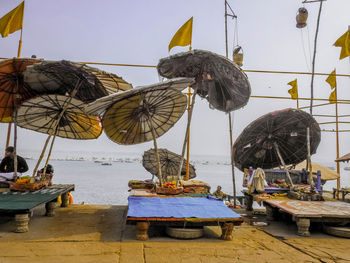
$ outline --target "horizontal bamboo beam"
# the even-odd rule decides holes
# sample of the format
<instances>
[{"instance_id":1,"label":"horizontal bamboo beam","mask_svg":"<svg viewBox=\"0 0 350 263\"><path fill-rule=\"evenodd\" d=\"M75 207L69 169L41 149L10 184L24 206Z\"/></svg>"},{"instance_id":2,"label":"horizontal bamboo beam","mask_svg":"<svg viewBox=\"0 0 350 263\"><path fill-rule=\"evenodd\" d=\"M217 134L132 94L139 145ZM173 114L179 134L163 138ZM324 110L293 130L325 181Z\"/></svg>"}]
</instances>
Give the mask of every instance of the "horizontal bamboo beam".
<instances>
[{"instance_id":1,"label":"horizontal bamboo beam","mask_svg":"<svg viewBox=\"0 0 350 263\"><path fill-rule=\"evenodd\" d=\"M337 132L336 130L320 130L323 132ZM338 132L350 132L350 130L339 130Z\"/></svg>"},{"instance_id":2,"label":"horizontal bamboo beam","mask_svg":"<svg viewBox=\"0 0 350 263\"><path fill-rule=\"evenodd\" d=\"M333 121L329 122L317 123L321 125L322 124L328 124L341 123L350 123L350 122L345 122L341 121L335 122L337 121Z\"/></svg>"},{"instance_id":3,"label":"horizontal bamboo beam","mask_svg":"<svg viewBox=\"0 0 350 263\"><path fill-rule=\"evenodd\" d=\"M268 70L253 70L247 69L242 71L252 73L259 73L280 74L284 74L303 75L312 75L312 73L308 72L288 71ZM152 68L156 68L156 66L154 65L133 64L117 63L96 62L88 62L84 61L86 62L78 62L81 63L95 65L117 66L128 67L139 67ZM331 74L329 73L317 73L317 72L313 74L315 75L322 76L328 76ZM338 73L334 76L341 77L350 77L350 75L348 74L340 74ZM0 58L1 59L9 59L7 58Z\"/></svg>"}]
</instances>

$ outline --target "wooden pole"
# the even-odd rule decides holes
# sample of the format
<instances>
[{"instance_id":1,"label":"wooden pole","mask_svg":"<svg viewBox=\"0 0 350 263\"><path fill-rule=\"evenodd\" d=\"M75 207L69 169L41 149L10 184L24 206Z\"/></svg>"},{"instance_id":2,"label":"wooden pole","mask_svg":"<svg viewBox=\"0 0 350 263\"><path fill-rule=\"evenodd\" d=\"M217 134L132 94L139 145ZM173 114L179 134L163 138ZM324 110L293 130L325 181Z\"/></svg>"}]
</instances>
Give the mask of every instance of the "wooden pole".
<instances>
[{"instance_id":1,"label":"wooden pole","mask_svg":"<svg viewBox=\"0 0 350 263\"><path fill-rule=\"evenodd\" d=\"M311 155L310 138L310 129L311 128L307 127L307 169L309 173L309 180L310 186L312 189L314 185L312 172Z\"/></svg>"},{"instance_id":2,"label":"wooden pole","mask_svg":"<svg viewBox=\"0 0 350 263\"><path fill-rule=\"evenodd\" d=\"M18 163L17 156L17 109L16 107L14 114L14 179L16 182L17 178Z\"/></svg>"},{"instance_id":3,"label":"wooden pole","mask_svg":"<svg viewBox=\"0 0 350 263\"><path fill-rule=\"evenodd\" d=\"M231 114L229 111L229 126L230 144L230 154L231 160L232 178L233 188L234 204L234 208L236 208L236 190L235 175L234 166L235 168L233 157L233 144L232 127L232 123Z\"/></svg>"},{"instance_id":4,"label":"wooden pole","mask_svg":"<svg viewBox=\"0 0 350 263\"><path fill-rule=\"evenodd\" d=\"M32 183L34 182L34 178L41 161L43 159L45 151L46 151L46 149L51 137L52 137L52 134L49 134L49 136L47 138L42 151L37 163L36 164L36 165L33 171L31 182Z\"/></svg>"},{"instance_id":5,"label":"wooden pole","mask_svg":"<svg viewBox=\"0 0 350 263\"><path fill-rule=\"evenodd\" d=\"M314 42L313 58L312 65L311 85L311 92L310 109L310 113L312 116L313 104L313 98L314 96L313 87L315 67L316 52L317 44L318 31L319 31L320 18L322 7L323 1L320 1L320 3L318 15L316 30Z\"/></svg>"},{"instance_id":6,"label":"wooden pole","mask_svg":"<svg viewBox=\"0 0 350 263\"><path fill-rule=\"evenodd\" d=\"M236 187L235 180L234 163L232 151L233 145L232 126L231 112L228 113L229 119L228 117L229 125L229 131L230 149L231 164L232 176L233 189L234 201L234 208L236 208ZM228 17L227 10L227 0L225 0L225 43L226 58L228 58L228 42L227 23L227 15Z\"/></svg>"},{"instance_id":7,"label":"wooden pole","mask_svg":"<svg viewBox=\"0 0 350 263\"><path fill-rule=\"evenodd\" d=\"M42 175L41 174L42 178L40 179L44 180L45 176L48 163L51 156L51 154L53 147L54 143L57 133L57 127L53 138L54 139L52 139L49 151L46 162L44 168Z\"/></svg>"},{"instance_id":8,"label":"wooden pole","mask_svg":"<svg viewBox=\"0 0 350 263\"><path fill-rule=\"evenodd\" d=\"M283 168L285 171L289 180L291 183L292 189L294 186L294 185L290 176L288 169L286 167L284 160L281 155L280 151L279 150L278 144L275 142L274 141L274 146L277 154L283 167Z\"/></svg>"},{"instance_id":9,"label":"wooden pole","mask_svg":"<svg viewBox=\"0 0 350 263\"><path fill-rule=\"evenodd\" d=\"M11 132L12 122L9 122L8 125L7 137L6 142L6 147L5 147L6 149L9 145L11 134Z\"/></svg>"},{"instance_id":10,"label":"wooden pole","mask_svg":"<svg viewBox=\"0 0 350 263\"><path fill-rule=\"evenodd\" d=\"M6 142L6 149L9 145L11 134L11 130L12 122L9 122L8 127L7 137ZM17 58L20 58L21 53L22 41L22 34L23 28L23 24L22 22L22 27L20 37L18 49ZM18 91L18 86L17 88ZM18 85L18 83L16 84ZM15 142L14 143L15 145Z\"/></svg>"},{"instance_id":11,"label":"wooden pole","mask_svg":"<svg viewBox=\"0 0 350 263\"><path fill-rule=\"evenodd\" d=\"M187 157L186 164L186 181L190 180L189 179L189 166L190 162L189 161L190 143L190 127L189 127L187 139L187 152L186 159ZM194 93L191 93L191 87L188 87L188 94L187 92L188 98L188 119L189 117L189 113L191 109L191 95Z\"/></svg>"},{"instance_id":12,"label":"wooden pole","mask_svg":"<svg viewBox=\"0 0 350 263\"><path fill-rule=\"evenodd\" d=\"M337 93L337 87L335 87L336 103L335 101L336 118L336 151L336 159L340 158L339 157L339 135L338 118L338 110ZM340 186L340 178L341 177L337 178L337 195L339 194ZM339 175L340 177L340 164L341 163L337 162L337 172Z\"/></svg>"},{"instance_id":13,"label":"wooden pole","mask_svg":"<svg viewBox=\"0 0 350 263\"><path fill-rule=\"evenodd\" d=\"M150 116L148 105L148 103L144 100L143 99L143 103L146 107L148 120L149 126L150 126L153 139L154 146L156 159L157 164L158 168L158 177L160 182L160 186L162 186L163 182L161 167L160 162L159 154L157 144L155 131L153 125L152 120Z\"/></svg>"},{"instance_id":14,"label":"wooden pole","mask_svg":"<svg viewBox=\"0 0 350 263\"><path fill-rule=\"evenodd\" d=\"M182 150L181 159L179 166L178 175L178 181L180 177L181 176L181 172L183 164L184 157L185 153L186 147L189 131L190 126L192 117L193 110L195 102L196 95L197 93L197 89L194 89L194 93L193 94L191 107L189 113L187 125L186 129L185 138L183 144Z\"/></svg>"}]
</instances>

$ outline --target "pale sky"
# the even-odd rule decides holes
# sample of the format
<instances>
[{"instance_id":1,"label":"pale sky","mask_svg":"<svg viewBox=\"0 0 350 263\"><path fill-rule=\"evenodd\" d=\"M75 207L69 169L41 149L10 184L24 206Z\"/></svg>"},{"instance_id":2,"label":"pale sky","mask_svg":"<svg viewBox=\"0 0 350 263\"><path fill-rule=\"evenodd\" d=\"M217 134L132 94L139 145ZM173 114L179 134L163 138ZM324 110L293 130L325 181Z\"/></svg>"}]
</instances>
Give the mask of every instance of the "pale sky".
<instances>
[{"instance_id":1,"label":"pale sky","mask_svg":"<svg viewBox=\"0 0 350 263\"><path fill-rule=\"evenodd\" d=\"M176 47L169 54L168 45L175 31L192 16L194 17L192 44L194 49L203 49L225 55L224 14L224 0L179 0L175 1L153 0L142 1L136 0L123 1L119 0L59 0L26 0L25 7L22 52L22 57L30 57L33 53L39 58L51 60L63 60L156 65L159 59L180 52L187 51L189 47ZM319 3L305 4L309 12L308 27L299 30L295 26L295 18L298 8L302 6L302 0L271 0L267 1L255 0L228 0L238 18L238 41L244 51L243 69L291 71L311 71L310 61L316 25ZM330 73L336 67L337 73L350 74L349 59L339 60L340 48L334 47L332 43L348 29L350 4L349 0L324 1L321 17L316 60L316 72ZM216 155L229 155L228 118L224 113L210 109L206 100L197 99L191 129L191 152L195 154ZM252 89L252 95L289 96L287 82L298 79L300 97L310 97L310 76L252 73L247 73ZM251 99L245 107L234 112L234 125L233 129L234 140L248 124L264 113L289 107L296 107L296 102L291 100ZM141 157L143 151L153 147L153 142L132 146L124 146L113 143L103 134L99 139L90 141L74 141L66 139L57 139L54 150L125 152L139 152ZM101 69L115 73L136 86L152 84L160 80L155 68L106 67L97 66ZM173 129L158 139L158 146L180 153L185 130L186 114ZM45 142L46 135L25 130L19 128L18 151L35 150L39 151ZM336 154L335 133L322 133L321 143L314 158L318 160L333 161ZM0 39L0 57L16 57L20 32L18 31L6 38ZM315 76L314 93L316 98L328 98L330 91L329 85L325 82L326 77ZM338 96L343 99L349 99L350 79L338 77ZM350 133L341 133L340 155L350 152ZM0 17L19 4L20 0L1 0ZM228 18L229 53L231 55L234 29L233 19ZM335 107L333 105L314 109L315 114L335 114ZM7 124L0 124L0 129L3 139L2 148L5 144ZM346 105L339 105L339 114L348 114L350 108ZM341 124L340 129L350 129L350 124ZM318 122L331 121L331 118L318 118ZM320 128L335 128L335 125L322 126ZM301 102L302 107L310 102Z\"/></svg>"}]
</instances>

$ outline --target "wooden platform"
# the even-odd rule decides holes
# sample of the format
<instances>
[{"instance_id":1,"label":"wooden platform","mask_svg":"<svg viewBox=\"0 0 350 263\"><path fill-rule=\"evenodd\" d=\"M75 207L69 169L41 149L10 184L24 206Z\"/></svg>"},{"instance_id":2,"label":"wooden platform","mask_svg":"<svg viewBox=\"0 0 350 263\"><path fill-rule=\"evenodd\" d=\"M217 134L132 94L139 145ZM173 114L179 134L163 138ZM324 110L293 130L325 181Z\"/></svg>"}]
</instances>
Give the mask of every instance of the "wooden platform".
<instances>
[{"instance_id":1,"label":"wooden platform","mask_svg":"<svg viewBox=\"0 0 350 263\"><path fill-rule=\"evenodd\" d=\"M232 240L232 232L234 225L239 225L243 222L243 218L230 209L225 206L221 200L210 197L183 197L165 196L161 197L153 196L130 196L128 199L129 203L126 223L129 224L136 225L137 231L136 238L139 240L148 240L148 229L150 224L155 225L161 225L170 227L195 228L214 225L215 226L220 225L222 229L222 234L221 238L225 240Z\"/></svg>"},{"instance_id":2,"label":"wooden platform","mask_svg":"<svg viewBox=\"0 0 350 263\"><path fill-rule=\"evenodd\" d=\"M12 191L8 189L0 192L0 214L15 214L16 228L14 231L20 233L29 231L28 227L29 217L30 214L33 209L41 205L45 204L47 216L54 216L54 210L56 206L57 199L60 195L62 199L62 205L60 206L64 207L68 206L69 202L68 192L74 191L74 185L53 185L34 191L28 191L22 192L16 191Z\"/></svg>"},{"instance_id":3,"label":"wooden platform","mask_svg":"<svg viewBox=\"0 0 350 263\"><path fill-rule=\"evenodd\" d=\"M291 215L293 220L297 223L298 229L298 234L302 236L310 236L309 230L310 222L335 223L346 223L350 222L350 204L344 202L320 201L304 201L294 200L288 199L290 200L265 200L264 204L266 208L267 215L269 220L273 220L276 215L280 210Z\"/></svg>"}]
</instances>

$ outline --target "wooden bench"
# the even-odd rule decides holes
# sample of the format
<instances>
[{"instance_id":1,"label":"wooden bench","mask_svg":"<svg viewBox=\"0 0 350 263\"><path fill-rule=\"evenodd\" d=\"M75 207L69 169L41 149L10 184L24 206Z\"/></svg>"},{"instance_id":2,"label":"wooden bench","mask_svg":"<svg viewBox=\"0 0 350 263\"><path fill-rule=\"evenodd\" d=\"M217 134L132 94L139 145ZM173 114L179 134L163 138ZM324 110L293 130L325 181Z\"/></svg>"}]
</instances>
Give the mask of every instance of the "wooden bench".
<instances>
[{"instance_id":1,"label":"wooden bench","mask_svg":"<svg viewBox=\"0 0 350 263\"><path fill-rule=\"evenodd\" d=\"M54 211L58 197L61 196L62 202L60 207L67 207L69 204L69 192L74 191L74 185L53 185L34 191L27 191L23 192L6 190L0 192L0 214L15 214L15 224L16 226L14 232L21 233L29 231L28 224L29 220L29 216L33 209L41 205L45 204L46 212L46 216L54 216Z\"/></svg>"}]
</instances>

